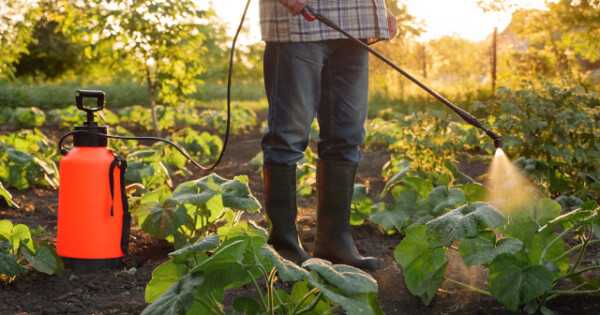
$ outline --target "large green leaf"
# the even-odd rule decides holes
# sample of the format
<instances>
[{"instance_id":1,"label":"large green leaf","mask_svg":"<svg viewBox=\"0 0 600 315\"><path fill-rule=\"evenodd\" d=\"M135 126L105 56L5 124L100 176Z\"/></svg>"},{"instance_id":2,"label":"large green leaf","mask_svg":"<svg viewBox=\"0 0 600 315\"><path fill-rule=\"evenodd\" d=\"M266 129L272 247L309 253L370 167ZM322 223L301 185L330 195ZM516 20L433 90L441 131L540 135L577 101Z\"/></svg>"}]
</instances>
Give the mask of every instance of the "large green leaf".
<instances>
[{"instance_id":1,"label":"large green leaf","mask_svg":"<svg viewBox=\"0 0 600 315\"><path fill-rule=\"evenodd\" d=\"M201 287L205 280L201 274L188 274L179 280L173 285L163 294L151 304L144 309L142 313L144 315L182 315L186 314L188 309L192 306L197 290Z\"/></svg>"},{"instance_id":2,"label":"large green leaf","mask_svg":"<svg viewBox=\"0 0 600 315\"><path fill-rule=\"evenodd\" d=\"M470 266L477 265L483 265L491 263L498 255L505 253L517 253L522 249L523 244L520 240L512 238L505 238L498 241L497 242L495 233L491 231L485 231L472 238L467 238L461 241L459 248L461 254L466 265Z\"/></svg>"},{"instance_id":3,"label":"large green leaf","mask_svg":"<svg viewBox=\"0 0 600 315\"><path fill-rule=\"evenodd\" d=\"M61 267L61 264L58 257L57 257L52 249L47 246L41 246L36 249L35 253L31 252L27 247L21 247L20 251L23 256L31 265L37 271L51 275L55 274Z\"/></svg>"},{"instance_id":4,"label":"large green leaf","mask_svg":"<svg viewBox=\"0 0 600 315\"><path fill-rule=\"evenodd\" d=\"M0 253L0 275L16 276L25 272L26 270L19 264L14 256L1 252Z\"/></svg>"},{"instance_id":5,"label":"large green leaf","mask_svg":"<svg viewBox=\"0 0 600 315\"><path fill-rule=\"evenodd\" d=\"M482 230L497 227L504 223L504 217L500 212L491 206L485 203L472 203L474 204L465 205L449 212L427 223L429 229L444 237L446 244L468 237L474 237Z\"/></svg>"},{"instance_id":6,"label":"large green leaf","mask_svg":"<svg viewBox=\"0 0 600 315\"><path fill-rule=\"evenodd\" d=\"M148 303L153 303L166 291L174 284L178 281L187 273L188 269L185 265L176 263L172 260L168 260L153 270L151 279L146 286L145 291L145 301Z\"/></svg>"},{"instance_id":7,"label":"large green leaf","mask_svg":"<svg viewBox=\"0 0 600 315\"><path fill-rule=\"evenodd\" d=\"M192 255L205 252L214 249L218 247L220 243L218 235L211 235L203 239L199 240L192 244L183 247L168 254L170 257L174 257L176 259L184 259Z\"/></svg>"},{"instance_id":8,"label":"large green leaf","mask_svg":"<svg viewBox=\"0 0 600 315\"><path fill-rule=\"evenodd\" d=\"M311 274L309 278L309 282L313 287L318 288L325 297L335 304L340 306L344 310L347 315L383 315L380 309L372 304L370 295L374 294L372 293L349 297L342 294L333 288L320 281L317 276Z\"/></svg>"},{"instance_id":9,"label":"large green leaf","mask_svg":"<svg viewBox=\"0 0 600 315\"><path fill-rule=\"evenodd\" d=\"M502 254L495 259L490 266L489 271L489 284L490 292L505 306L510 310L517 311L520 306L524 305L552 289L553 283L553 275L547 269L542 266L529 264L526 258L524 259L511 254Z\"/></svg>"},{"instance_id":10,"label":"large green leaf","mask_svg":"<svg viewBox=\"0 0 600 315\"><path fill-rule=\"evenodd\" d=\"M11 221L7 220L0 220L0 237L1 237L9 241L13 253L18 253L20 247L23 243L30 251L34 252L35 250L33 241L29 227L23 224L19 224L13 225Z\"/></svg>"},{"instance_id":11,"label":"large green leaf","mask_svg":"<svg viewBox=\"0 0 600 315\"><path fill-rule=\"evenodd\" d=\"M354 295L370 293L375 293L379 290L375 279L367 273L357 268L346 265L334 265L328 261L316 258L312 258L304 262L302 265L306 269L317 272L327 283L334 286L346 295Z\"/></svg>"},{"instance_id":12,"label":"large green leaf","mask_svg":"<svg viewBox=\"0 0 600 315\"><path fill-rule=\"evenodd\" d=\"M433 214L436 215L442 214L446 210L452 208L465 203L466 200L465 195L460 189L453 188L449 188L446 186L438 186L431 191L428 196L428 204Z\"/></svg>"},{"instance_id":13,"label":"large green leaf","mask_svg":"<svg viewBox=\"0 0 600 315\"><path fill-rule=\"evenodd\" d=\"M234 178L233 180L227 180L215 174L211 174L207 176L196 180L185 182L178 186L172 195L189 194L198 194L204 192L209 192L215 194L223 194L223 206L234 209L254 212L260 209L260 204L256 198L252 195L248 185L248 179L242 176Z\"/></svg>"},{"instance_id":14,"label":"large green leaf","mask_svg":"<svg viewBox=\"0 0 600 315\"><path fill-rule=\"evenodd\" d=\"M142 224L142 229L153 236L159 238L164 239L171 235L173 235L178 232L178 228L189 221L185 207L176 204L172 203L164 203L163 205L155 204L148 208L148 214Z\"/></svg>"},{"instance_id":15,"label":"large green leaf","mask_svg":"<svg viewBox=\"0 0 600 315\"><path fill-rule=\"evenodd\" d=\"M462 189L465 195L467 202L472 203L485 201L487 194L487 190L484 185L473 183L470 183L462 185L458 188Z\"/></svg>"},{"instance_id":16,"label":"large green leaf","mask_svg":"<svg viewBox=\"0 0 600 315\"><path fill-rule=\"evenodd\" d=\"M404 280L410 292L415 295L420 297L424 303L428 305L432 300L437 290L443 281L448 262L446 255L446 250L435 237L429 233L426 225L413 225L407 229L405 237L396 248L394 252L394 256L396 261L403 269Z\"/></svg>"},{"instance_id":17,"label":"large green leaf","mask_svg":"<svg viewBox=\"0 0 600 315\"><path fill-rule=\"evenodd\" d=\"M294 263L280 256L271 246L267 245L263 245L261 249L260 254L266 257L270 260L272 264L277 270L280 279L285 282L295 282L300 281L307 278L309 273L304 269L300 267Z\"/></svg>"},{"instance_id":18,"label":"large green leaf","mask_svg":"<svg viewBox=\"0 0 600 315\"><path fill-rule=\"evenodd\" d=\"M410 215L407 211L400 208L393 207L393 205L389 206L383 203L379 203L377 206L377 211L373 213L370 217L370 221L381 226L384 230L389 231L395 229L398 231L403 231L404 227L409 224L410 220Z\"/></svg>"}]
</instances>

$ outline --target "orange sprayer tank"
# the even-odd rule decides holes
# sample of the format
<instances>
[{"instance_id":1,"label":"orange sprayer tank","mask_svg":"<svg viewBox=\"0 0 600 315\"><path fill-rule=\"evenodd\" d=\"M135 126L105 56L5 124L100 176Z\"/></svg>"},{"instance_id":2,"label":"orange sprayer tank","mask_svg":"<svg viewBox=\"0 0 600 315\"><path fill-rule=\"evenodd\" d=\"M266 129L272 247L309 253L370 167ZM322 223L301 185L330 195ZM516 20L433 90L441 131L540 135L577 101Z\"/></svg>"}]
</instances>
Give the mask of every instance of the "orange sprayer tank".
<instances>
[{"instance_id":1,"label":"orange sprayer tank","mask_svg":"<svg viewBox=\"0 0 600 315\"><path fill-rule=\"evenodd\" d=\"M106 148L108 139L100 134L107 134L107 128L97 125L93 120L93 112L103 109L104 93L99 91L77 91L77 106L88 113L88 120L83 126L74 128L74 148L64 153L59 165L60 179L58 209L58 220L56 246L58 255L62 257L68 267L88 269L120 266L120 259L127 254L130 220L127 201L124 189L125 161ZM98 108L83 108L83 97L95 97L98 101Z\"/></svg>"}]
</instances>

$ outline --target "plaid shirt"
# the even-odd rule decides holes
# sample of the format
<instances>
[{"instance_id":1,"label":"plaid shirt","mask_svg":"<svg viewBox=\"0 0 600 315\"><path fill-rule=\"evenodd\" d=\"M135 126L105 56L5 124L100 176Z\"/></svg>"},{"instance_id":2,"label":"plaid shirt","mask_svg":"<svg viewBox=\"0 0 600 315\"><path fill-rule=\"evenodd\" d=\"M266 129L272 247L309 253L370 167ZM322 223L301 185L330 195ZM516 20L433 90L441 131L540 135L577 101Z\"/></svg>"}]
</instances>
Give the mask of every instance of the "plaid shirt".
<instances>
[{"instance_id":1,"label":"plaid shirt","mask_svg":"<svg viewBox=\"0 0 600 315\"><path fill-rule=\"evenodd\" d=\"M317 12L329 18L335 23L355 37L369 41L383 40L390 38L388 27L385 0L309 0L308 4ZM261 31L263 41L282 42L302 42L319 41L346 38L341 34L318 21L310 22L306 21L302 15L294 16L277 0L260 0L260 9Z\"/></svg>"}]
</instances>

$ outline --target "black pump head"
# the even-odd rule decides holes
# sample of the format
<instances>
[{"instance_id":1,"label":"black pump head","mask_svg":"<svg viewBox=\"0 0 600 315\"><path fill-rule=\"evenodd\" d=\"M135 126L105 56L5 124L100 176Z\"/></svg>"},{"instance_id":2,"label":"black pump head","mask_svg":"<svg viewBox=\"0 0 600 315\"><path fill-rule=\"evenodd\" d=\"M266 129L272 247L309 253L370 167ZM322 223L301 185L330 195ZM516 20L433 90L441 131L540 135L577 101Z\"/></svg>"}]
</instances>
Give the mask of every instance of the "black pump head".
<instances>
[{"instance_id":1,"label":"black pump head","mask_svg":"<svg viewBox=\"0 0 600 315\"><path fill-rule=\"evenodd\" d=\"M75 127L75 131L79 131L81 132L74 135L74 146L78 147L82 146L101 147L107 146L107 138L97 134L108 134L107 127L98 125L94 120L94 113L103 109L105 102L105 94L103 91L95 90L76 90L76 105L78 109L86 112L87 118L83 125ZM96 107L84 107L84 98L96 98Z\"/></svg>"},{"instance_id":2,"label":"black pump head","mask_svg":"<svg viewBox=\"0 0 600 315\"><path fill-rule=\"evenodd\" d=\"M94 120L94 113L103 109L105 100L105 94L103 91L95 90L76 90L76 104L77 108L86 112L87 116L87 120L85 123L86 126L95 126L97 125ZM92 98L96 98L97 102L97 106L89 108L84 107L83 101L85 97Z\"/></svg>"}]
</instances>

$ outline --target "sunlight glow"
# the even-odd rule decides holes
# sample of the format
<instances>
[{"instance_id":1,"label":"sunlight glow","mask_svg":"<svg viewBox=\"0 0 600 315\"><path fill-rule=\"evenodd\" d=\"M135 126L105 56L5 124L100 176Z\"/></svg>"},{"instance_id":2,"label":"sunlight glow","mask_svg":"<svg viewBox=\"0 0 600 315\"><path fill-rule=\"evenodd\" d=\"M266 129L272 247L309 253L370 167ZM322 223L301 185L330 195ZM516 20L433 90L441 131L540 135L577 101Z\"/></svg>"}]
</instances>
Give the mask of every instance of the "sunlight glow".
<instances>
[{"instance_id":1,"label":"sunlight glow","mask_svg":"<svg viewBox=\"0 0 600 315\"><path fill-rule=\"evenodd\" d=\"M492 13L487 13L477 6L477 0L406 0L405 2L408 6L409 12L421 22L426 30L418 40L425 41L449 35L456 35L474 41L480 41L486 39L491 33L495 26L503 29L509 24L512 12ZM212 5L218 14L228 25L229 33L233 34L241 16L241 12L246 0L196 0L205 6ZM241 37L241 41L246 44L254 43L260 41L260 32L258 12L258 0L253 1L246 25L249 31ZM514 2L517 8L534 8L541 9L545 8L545 0L515 0Z\"/></svg>"}]
</instances>

